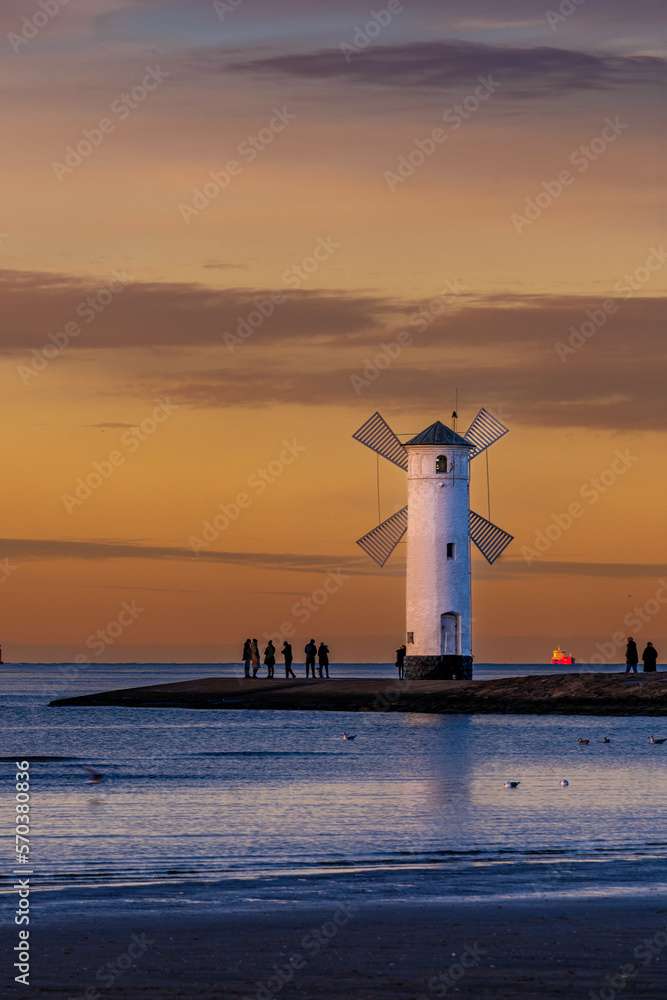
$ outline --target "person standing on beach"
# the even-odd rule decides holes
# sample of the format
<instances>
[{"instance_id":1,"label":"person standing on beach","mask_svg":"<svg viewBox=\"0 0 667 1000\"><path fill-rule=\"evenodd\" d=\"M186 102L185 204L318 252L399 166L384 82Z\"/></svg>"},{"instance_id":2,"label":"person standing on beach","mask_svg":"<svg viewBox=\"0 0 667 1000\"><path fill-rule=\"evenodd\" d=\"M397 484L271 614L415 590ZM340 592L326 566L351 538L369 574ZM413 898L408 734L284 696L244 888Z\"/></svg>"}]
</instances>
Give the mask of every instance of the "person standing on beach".
<instances>
[{"instance_id":1,"label":"person standing on beach","mask_svg":"<svg viewBox=\"0 0 667 1000\"><path fill-rule=\"evenodd\" d=\"M254 637L251 642L252 677L257 678L260 665L260 656L258 644L258 640Z\"/></svg>"},{"instance_id":2,"label":"person standing on beach","mask_svg":"<svg viewBox=\"0 0 667 1000\"><path fill-rule=\"evenodd\" d=\"M319 671L319 678L322 679L324 673L327 679L329 679L329 647L324 644L324 642L321 642L317 652L318 652Z\"/></svg>"},{"instance_id":3,"label":"person standing on beach","mask_svg":"<svg viewBox=\"0 0 667 1000\"><path fill-rule=\"evenodd\" d=\"M637 666L639 661L637 645L633 637L628 637L626 652L626 674L632 672L636 674L637 672Z\"/></svg>"},{"instance_id":4,"label":"person standing on beach","mask_svg":"<svg viewBox=\"0 0 667 1000\"><path fill-rule=\"evenodd\" d=\"M264 663L267 667L268 672L266 677L273 680L275 671L276 651L272 640L269 640L266 648L264 652Z\"/></svg>"},{"instance_id":5,"label":"person standing on beach","mask_svg":"<svg viewBox=\"0 0 667 1000\"><path fill-rule=\"evenodd\" d=\"M283 644L282 651L285 667L285 675L286 679L296 679L296 676L292 668L293 656L292 646L286 639Z\"/></svg>"},{"instance_id":6,"label":"person standing on beach","mask_svg":"<svg viewBox=\"0 0 667 1000\"><path fill-rule=\"evenodd\" d=\"M311 638L304 648L305 657L306 679L308 679L310 675L310 671L312 668L312 678L316 679L315 666L315 658L317 654L317 647L313 638Z\"/></svg>"},{"instance_id":7,"label":"person standing on beach","mask_svg":"<svg viewBox=\"0 0 667 1000\"><path fill-rule=\"evenodd\" d=\"M642 655L643 666L644 672L656 672L658 652L652 642L648 641Z\"/></svg>"},{"instance_id":8,"label":"person standing on beach","mask_svg":"<svg viewBox=\"0 0 667 1000\"><path fill-rule=\"evenodd\" d=\"M398 676L400 680L404 679L404 663L407 650L406 645L401 645L396 651L396 659L395 663L398 672Z\"/></svg>"},{"instance_id":9,"label":"person standing on beach","mask_svg":"<svg viewBox=\"0 0 667 1000\"><path fill-rule=\"evenodd\" d=\"M252 647L250 638L247 638L243 645L243 649L242 658L244 666L244 678L250 678L250 666L252 658Z\"/></svg>"}]
</instances>

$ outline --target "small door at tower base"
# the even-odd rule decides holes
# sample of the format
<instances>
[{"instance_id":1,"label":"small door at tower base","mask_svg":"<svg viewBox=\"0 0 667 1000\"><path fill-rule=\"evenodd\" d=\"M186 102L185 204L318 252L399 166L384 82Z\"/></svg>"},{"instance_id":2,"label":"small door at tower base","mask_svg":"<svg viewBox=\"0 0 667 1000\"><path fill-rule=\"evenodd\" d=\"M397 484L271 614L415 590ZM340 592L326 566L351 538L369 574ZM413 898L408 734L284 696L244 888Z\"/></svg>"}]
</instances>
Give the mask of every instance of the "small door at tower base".
<instances>
[{"instance_id":1,"label":"small door at tower base","mask_svg":"<svg viewBox=\"0 0 667 1000\"><path fill-rule=\"evenodd\" d=\"M460 616L452 612L441 614L441 655L455 655L460 653Z\"/></svg>"}]
</instances>

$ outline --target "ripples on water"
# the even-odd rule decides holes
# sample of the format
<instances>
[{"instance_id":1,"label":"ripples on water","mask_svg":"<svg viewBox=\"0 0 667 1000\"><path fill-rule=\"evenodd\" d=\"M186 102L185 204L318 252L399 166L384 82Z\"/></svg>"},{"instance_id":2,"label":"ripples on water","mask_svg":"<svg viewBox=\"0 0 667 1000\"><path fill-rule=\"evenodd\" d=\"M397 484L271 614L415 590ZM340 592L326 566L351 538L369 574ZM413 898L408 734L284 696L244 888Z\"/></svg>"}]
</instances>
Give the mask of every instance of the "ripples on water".
<instances>
[{"instance_id":1,"label":"ripples on water","mask_svg":"<svg viewBox=\"0 0 667 1000\"><path fill-rule=\"evenodd\" d=\"M14 760L31 758L35 878L44 902L97 906L111 890L147 901L236 906L349 898L395 899L653 891L667 883L667 747L650 746L648 736L667 727L655 718L502 716L438 716L391 714L47 708L48 697L228 672L220 667L124 667L85 667L71 680L57 667L4 667L0 675L3 728L2 834L11 836ZM391 667L347 667L348 675L391 675ZM87 784L88 763L105 773L101 786ZM522 780L516 792L502 787L508 778ZM354 743L340 740L343 730L357 734ZM592 738L589 748L576 745L580 734ZM506 666L490 673L524 672Z\"/></svg>"}]
</instances>

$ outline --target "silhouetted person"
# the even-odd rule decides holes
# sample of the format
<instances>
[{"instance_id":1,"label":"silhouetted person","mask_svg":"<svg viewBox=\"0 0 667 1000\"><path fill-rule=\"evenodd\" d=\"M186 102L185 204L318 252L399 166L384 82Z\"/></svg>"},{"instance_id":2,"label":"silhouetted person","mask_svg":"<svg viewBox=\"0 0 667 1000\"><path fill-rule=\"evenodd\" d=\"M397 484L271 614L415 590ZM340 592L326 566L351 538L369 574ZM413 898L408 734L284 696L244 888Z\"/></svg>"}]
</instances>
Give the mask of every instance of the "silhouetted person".
<instances>
[{"instance_id":1,"label":"silhouetted person","mask_svg":"<svg viewBox=\"0 0 667 1000\"><path fill-rule=\"evenodd\" d=\"M637 673L637 666L639 661L637 645L633 637L629 637L627 642L626 653L626 674L631 673L629 672Z\"/></svg>"},{"instance_id":2,"label":"silhouetted person","mask_svg":"<svg viewBox=\"0 0 667 1000\"><path fill-rule=\"evenodd\" d=\"M264 652L264 663L267 667L268 671L267 677L270 679L274 678L276 657L275 655L276 651L272 640L269 640L266 648Z\"/></svg>"},{"instance_id":3,"label":"silhouetted person","mask_svg":"<svg viewBox=\"0 0 667 1000\"><path fill-rule=\"evenodd\" d=\"M253 638L251 642L251 653L252 673L252 677L256 679L260 665L260 655L257 638Z\"/></svg>"},{"instance_id":4,"label":"silhouetted person","mask_svg":"<svg viewBox=\"0 0 667 1000\"><path fill-rule=\"evenodd\" d=\"M317 651L317 647L313 638L311 638L304 648L305 658L306 676L307 680L312 669L312 678L315 679L316 675L315 670L315 666Z\"/></svg>"},{"instance_id":5,"label":"silhouetted person","mask_svg":"<svg viewBox=\"0 0 667 1000\"><path fill-rule=\"evenodd\" d=\"M242 659L244 666L244 678L250 678L250 668L252 657L252 648L251 641L248 637L244 642L243 647Z\"/></svg>"},{"instance_id":6,"label":"silhouetted person","mask_svg":"<svg viewBox=\"0 0 667 1000\"><path fill-rule=\"evenodd\" d=\"M287 641L284 641L282 649L282 653L284 658L285 670L285 676L287 680L291 678L296 679L296 676L292 668L293 658L293 653L291 644Z\"/></svg>"},{"instance_id":7,"label":"silhouetted person","mask_svg":"<svg viewBox=\"0 0 667 1000\"><path fill-rule=\"evenodd\" d=\"M646 646L642 654L642 657L644 672L656 672L658 652L652 642L648 641Z\"/></svg>"},{"instance_id":8,"label":"silhouetted person","mask_svg":"<svg viewBox=\"0 0 667 1000\"><path fill-rule=\"evenodd\" d=\"M322 642L317 650L319 666L319 678L322 679L324 674L328 680L329 676L329 647Z\"/></svg>"},{"instance_id":9,"label":"silhouetted person","mask_svg":"<svg viewBox=\"0 0 667 1000\"><path fill-rule=\"evenodd\" d=\"M407 650L405 645L401 645L396 651L396 659L395 664L397 668L399 679L404 679L404 663Z\"/></svg>"}]
</instances>

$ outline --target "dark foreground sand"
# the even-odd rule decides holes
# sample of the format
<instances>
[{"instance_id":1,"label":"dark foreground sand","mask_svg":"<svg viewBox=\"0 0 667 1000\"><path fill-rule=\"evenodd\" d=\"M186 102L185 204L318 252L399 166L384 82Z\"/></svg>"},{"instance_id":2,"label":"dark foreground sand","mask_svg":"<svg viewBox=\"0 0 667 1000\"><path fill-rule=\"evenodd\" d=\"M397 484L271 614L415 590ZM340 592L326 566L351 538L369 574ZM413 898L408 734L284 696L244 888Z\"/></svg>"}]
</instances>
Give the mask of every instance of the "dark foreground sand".
<instances>
[{"instance_id":1,"label":"dark foreground sand","mask_svg":"<svg viewBox=\"0 0 667 1000\"><path fill-rule=\"evenodd\" d=\"M507 998L576 998L613 1000L617 997L663 1000L667 994L667 898L647 896L646 900L461 904L367 906L348 913L341 905L315 911L282 910L261 915L131 911L53 923L34 909L32 982L29 989L11 984L11 953L15 930L5 924L0 932L5 960L3 996L75 997L96 1000L103 998L242 998L304 1000L459 997L463 1000L503 1000Z\"/></svg>"},{"instance_id":2,"label":"dark foreground sand","mask_svg":"<svg viewBox=\"0 0 667 1000\"><path fill-rule=\"evenodd\" d=\"M386 679L333 679L326 681L210 678L112 691L56 700L50 704L57 706L118 706L140 708L260 709L265 710L354 711L453 713L551 713L617 715L667 715L667 672L627 676L616 673L561 674L506 678L483 681L394 681Z\"/></svg>"}]
</instances>

